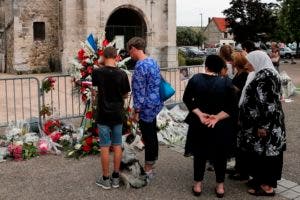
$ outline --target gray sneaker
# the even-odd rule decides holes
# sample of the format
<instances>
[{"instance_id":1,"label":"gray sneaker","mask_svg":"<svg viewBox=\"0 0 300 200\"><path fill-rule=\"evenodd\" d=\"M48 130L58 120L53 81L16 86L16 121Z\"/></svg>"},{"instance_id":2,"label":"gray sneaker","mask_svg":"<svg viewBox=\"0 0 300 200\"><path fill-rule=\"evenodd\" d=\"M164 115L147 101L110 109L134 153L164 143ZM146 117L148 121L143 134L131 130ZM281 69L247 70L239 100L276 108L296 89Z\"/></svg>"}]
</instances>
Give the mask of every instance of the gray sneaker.
<instances>
[{"instance_id":1,"label":"gray sneaker","mask_svg":"<svg viewBox=\"0 0 300 200\"><path fill-rule=\"evenodd\" d=\"M112 187L115 188L119 188L120 178L111 178Z\"/></svg>"},{"instance_id":2,"label":"gray sneaker","mask_svg":"<svg viewBox=\"0 0 300 200\"><path fill-rule=\"evenodd\" d=\"M154 179L155 175L156 174L152 171L154 170L149 170L151 171L145 172L146 174L146 179L147 183L149 183Z\"/></svg>"},{"instance_id":3,"label":"gray sneaker","mask_svg":"<svg viewBox=\"0 0 300 200\"><path fill-rule=\"evenodd\" d=\"M111 189L111 183L110 179L104 180L103 177L101 177L96 180L96 185L97 185L103 188L104 189Z\"/></svg>"}]
</instances>

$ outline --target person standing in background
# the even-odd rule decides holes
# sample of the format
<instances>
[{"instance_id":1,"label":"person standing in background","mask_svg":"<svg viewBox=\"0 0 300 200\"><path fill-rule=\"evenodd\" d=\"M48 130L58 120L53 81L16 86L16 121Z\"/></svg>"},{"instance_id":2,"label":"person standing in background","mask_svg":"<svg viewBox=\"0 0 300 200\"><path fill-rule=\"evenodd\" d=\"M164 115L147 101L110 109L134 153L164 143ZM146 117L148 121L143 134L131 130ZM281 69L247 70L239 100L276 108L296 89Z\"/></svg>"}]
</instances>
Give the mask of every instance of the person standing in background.
<instances>
[{"instance_id":1,"label":"person standing in background","mask_svg":"<svg viewBox=\"0 0 300 200\"><path fill-rule=\"evenodd\" d=\"M239 100L246 82L248 76L248 72L246 67L247 61L246 57L244 56L243 52L235 52L232 54L233 62L233 66L236 70L237 72L232 80L237 96L238 101ZM248 180L249 178L248 172L246 164L245 159L249 159L248 158L247 154L246 154L238 148L236 144L235 145L236 149L235 147L233 154L235 158L236 163L235 164L234 170L228 176L230 179L243 181L244 180ZM238 127L238 121L237 119L236 126L235 137L237 137ZM236 143L236 138L235 141Z\"/></svg>"},{"instance_id":2,"label":"person standing in background","mask_svg":"<svg viewBox=\"0 0 300 200\"><path fill-rule=\"evenodd\" d=\"M280 52L278 46L276 42L272 42L271 46L271 50L270 55L269 55L274 66L277 71L279 72L280 56Z\"/></svg>"},{"instance_id":3,"label":"person standing in background","mask_svg":"<svg viewBox=\"0 0 300 200\"><path fill-rule=\"evenodd\" d=\"M234 69L232 65L232 56L233 50L231 46L229 45L223 45L220 49L219 56L220 54L220 57L224 59L226 63L227 69L227 74L230 79L232 79L234 77L235 73Z\"/></svg>"}]
</instances>

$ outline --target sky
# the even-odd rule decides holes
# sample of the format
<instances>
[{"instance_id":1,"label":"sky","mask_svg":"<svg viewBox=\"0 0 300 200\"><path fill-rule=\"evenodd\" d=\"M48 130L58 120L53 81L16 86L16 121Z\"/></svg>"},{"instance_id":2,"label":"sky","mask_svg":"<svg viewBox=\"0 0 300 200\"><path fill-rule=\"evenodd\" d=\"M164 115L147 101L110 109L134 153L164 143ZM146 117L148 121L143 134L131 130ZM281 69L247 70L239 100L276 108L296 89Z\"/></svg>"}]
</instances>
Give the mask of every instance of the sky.
<instances>
[{"instance_id":1,"label":"sky","mask_svg":"<svg viewBox=\"0 0 300 200\"><path fill-rule=\"evenodd\" d=\"M201 14L202 16L202 25L205 26L207 25L209 16L210 17L225 17L222 13L222 11L226 9L230 6L229 4L231 0L176 0L177 6L177 25L180 26L200 26L201 24ZM276 3L276 0L263 0L261 1L267 3L272 2Z\"/></svg>"}]
</instances>

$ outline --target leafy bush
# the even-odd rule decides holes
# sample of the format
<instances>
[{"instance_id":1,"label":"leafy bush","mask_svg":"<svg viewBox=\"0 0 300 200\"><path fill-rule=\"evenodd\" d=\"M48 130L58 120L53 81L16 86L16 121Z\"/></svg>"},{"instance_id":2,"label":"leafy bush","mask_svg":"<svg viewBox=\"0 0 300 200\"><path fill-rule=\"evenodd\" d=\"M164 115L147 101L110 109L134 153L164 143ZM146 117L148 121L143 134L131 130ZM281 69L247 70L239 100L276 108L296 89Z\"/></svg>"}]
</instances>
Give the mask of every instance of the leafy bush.
<instances>
[{"instance_id":1,"label":"leafy bush","mask_svg":"<svg viewBox=\"0 0 300 200\"><path fill-rule=\"evenodd\" d=\"M186 58L186 64L187 66L196 65L202 65L204 61L202 58Z\"/></svg>"},{"instance_id":2,"label":"leafy bush","mask_svg":"<svg viewBox=\"0 0 300 200\"><path fill-rule=\"evenodd\" d=\"M179 51L178 52L178 65L181 66L186 66L186 58L185 58L184 54Z\"/></svg>"}]
</instances>

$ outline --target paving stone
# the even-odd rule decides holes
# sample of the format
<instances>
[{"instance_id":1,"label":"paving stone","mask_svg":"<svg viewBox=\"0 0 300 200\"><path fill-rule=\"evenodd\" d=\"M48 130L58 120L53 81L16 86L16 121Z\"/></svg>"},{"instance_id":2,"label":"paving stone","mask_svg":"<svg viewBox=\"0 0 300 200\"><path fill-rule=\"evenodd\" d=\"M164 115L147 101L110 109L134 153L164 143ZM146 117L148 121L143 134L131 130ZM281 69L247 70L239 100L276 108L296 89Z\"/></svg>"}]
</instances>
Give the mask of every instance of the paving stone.
<instances>
[{"instance_id":1,"label":"paving stone","mask_svg":"<svg viewBox=\"0 0 300 200\"><path fill-rule=\"evenodd\" d=\"M300 196L295 199L293 200L300 200Z\"/></svg>"},{"instance_id":2,"label":"paving stone","mask_svg":"<svg viewBox=\"0 0 300 200\"><path fill-rule=\"evenodd\" d=\"M279 185L280 185L287 188L291 188L297 186L298 184L294 182L288 180L284 180L280 182Z\"/></svg>"},{"instance_id":3,"label":"paving stone","mask_svg":"<svg viewBox=\"0 0 300 200\"><path fill-rule=\"evenodd\" d=\"M294 199L299 197L300 195L300 193L298 193L292 190L288 190L282 193L280 193L280 195L289 199Z\"/></svg>"},{"instance_id":4,"label":"paving stone","mask_svg":"<svg viewBox=\"0 0 300 200\"><path fill-rule=\"evenodd\" d=\"M292 189L292 190L297 192L300 193L300 185L297 186L290 189Z\"/></svg>"},{"instance_id":5,"label":"paving stone","mask_svg":"<svg viewBox=\"0 0 300 200\"><path fill-rule=\"evenodd\" d=\"M276 193L281 193L289 189L287 188L286 188L280 185L278 185L276 189L275 188Z\"/></svg>"},{"instance_id":6,"label":"paving stone","mask_svg":"<svg viewBox=\"0 0 300 200\"><path fill-rule=\"evenodd\" d=\"M282 179L277 182L280 183L282 183L280 182L287 180L283 178L280 178Z\"/></svg>"}]
</instances>

